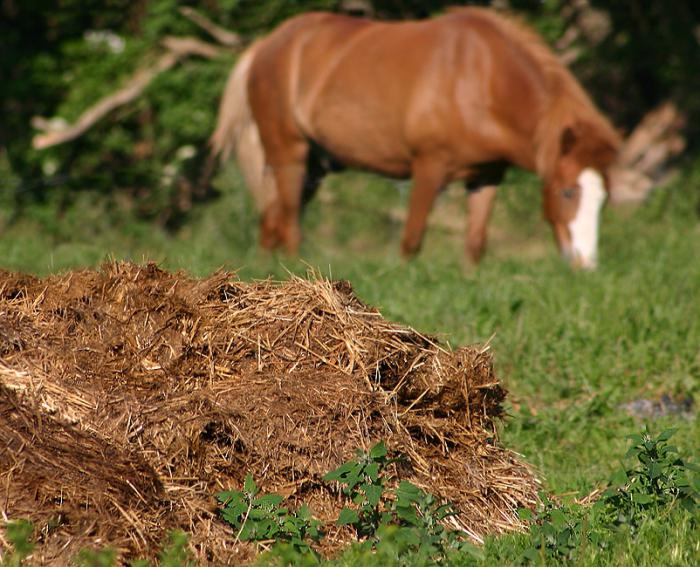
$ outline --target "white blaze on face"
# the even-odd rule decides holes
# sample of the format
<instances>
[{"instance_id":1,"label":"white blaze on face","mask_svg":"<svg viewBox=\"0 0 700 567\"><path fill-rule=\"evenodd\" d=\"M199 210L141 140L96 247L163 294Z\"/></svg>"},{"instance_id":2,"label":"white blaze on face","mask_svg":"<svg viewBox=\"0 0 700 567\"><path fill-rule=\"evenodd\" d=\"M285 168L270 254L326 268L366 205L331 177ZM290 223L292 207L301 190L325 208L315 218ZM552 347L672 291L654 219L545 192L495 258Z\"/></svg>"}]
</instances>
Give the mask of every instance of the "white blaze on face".
<instances>
[{"instance_id":1,"label":"white blaze on face","mask_svg":"<svg viewBox=\"0 0 700 567\"><path fill-rule=\"evenodd\" d=\"M604 186L604 180L601 174L591 168L585 168L578 177L578 183L581 191L578 210L575 217L568 225L571 236L574 262L585 268L595 268L597 261L598 227L601 208L606 198L606 192Z\"/></svg>"}]
</instances>

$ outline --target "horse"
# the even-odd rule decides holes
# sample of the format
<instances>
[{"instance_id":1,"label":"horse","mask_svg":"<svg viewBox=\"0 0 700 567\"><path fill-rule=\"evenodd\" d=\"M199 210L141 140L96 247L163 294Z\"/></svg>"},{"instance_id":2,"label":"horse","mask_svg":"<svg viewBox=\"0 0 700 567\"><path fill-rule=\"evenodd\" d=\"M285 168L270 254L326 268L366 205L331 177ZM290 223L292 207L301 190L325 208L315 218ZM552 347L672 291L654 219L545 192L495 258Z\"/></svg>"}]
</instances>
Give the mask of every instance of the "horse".
<instances>
[{"instance_id":1,"label":"horse","mask_svg":"<svg viewBox=\"0 0 700 567\"><path fill-rule=\"evenodd\" d=\"M412 188L401 243L402 255L410 257L419 251L429 213L437 195L447 183L462 179L467 187L466 252L477 263L485 251L488 224L496 190L507 168L512 165L536 172L543 182L543 209L561 253L575 265L591 268L596 266L599 216L608 191L608 173L620 146L619 134L597 108L580 84L537 34L514 17L483 8L455 8L433 19L409 21L376 21L332 13L312 12L293 17L253 44L240 56L228 79L220 105L216 128L210 140L213 153L225 159L235 152L246 182L261 212L260 244L268 249L283 246L290 254L297 254L301 238L299 217L304 195L314 190L323 174L334 165L364 169L395 178L412 178Z\"/></svg>"}]
</instances>

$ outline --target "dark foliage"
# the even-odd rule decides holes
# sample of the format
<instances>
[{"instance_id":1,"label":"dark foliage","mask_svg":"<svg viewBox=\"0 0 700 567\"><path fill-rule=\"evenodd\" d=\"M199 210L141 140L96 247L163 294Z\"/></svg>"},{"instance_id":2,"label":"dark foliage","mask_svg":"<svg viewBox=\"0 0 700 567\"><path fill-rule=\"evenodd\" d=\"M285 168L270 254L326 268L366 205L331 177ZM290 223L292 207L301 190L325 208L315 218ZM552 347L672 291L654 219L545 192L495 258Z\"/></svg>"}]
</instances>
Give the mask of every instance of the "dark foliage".
<instances>
[{"instance_id":1,"label":"dark foliage","mask_svg":"<svg viewBox=\"0 0 700 567\"><path fill-rule=\"evenodd\" d=\"M0 0L0 179L1 209L18 211L23 203L49 200L59 208L68 206L77 191L94 191L125 206L128 212L175 227L195 201L213 196L197 185L207 153L206 141L213 128L218 101L234 55L212 60L189 58L157 78L137 100L114 111L77 140L44 151L31 150L33 116L75 121L85 109L116 89L138 69L153 61L163 51L159 43L165 35L194 36L209 40L204 32L180 14L177 8L189 4L220 25L251 39L296 13L310 10L371 11L375 17L388 19L430 16L457 2L446 0L202 0L193 2L177 0ZM617 124L629 128L650 108L671 96L687 111L689 128L699 122L700 60L700 4L692 0L677 0L671 9L662 0L592 0L592 6L608 15L613 30L599 43L578 41L583 54L574 66L595 97ZM570 0L511 0L508 5L531 21L550 42L556 41L580 14L579 4ZM490 4L486 1L461 4Z\"/></svg>"}]
</instances>

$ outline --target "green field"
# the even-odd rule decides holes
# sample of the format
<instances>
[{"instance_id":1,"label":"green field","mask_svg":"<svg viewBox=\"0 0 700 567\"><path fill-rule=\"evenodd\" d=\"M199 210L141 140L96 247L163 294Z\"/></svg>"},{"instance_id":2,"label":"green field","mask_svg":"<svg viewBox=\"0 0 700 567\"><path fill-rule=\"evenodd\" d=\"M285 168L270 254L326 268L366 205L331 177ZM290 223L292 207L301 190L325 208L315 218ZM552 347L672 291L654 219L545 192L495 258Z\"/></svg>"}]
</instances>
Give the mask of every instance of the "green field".
<instances>
[{"instance_id":1,"label":"green field","mask_svg":"<svg viewBox=\"0 0 700 567\"><path fill-rule=\"evenodd\" d=\"M259 252L255 212L233 166L217 177L220 199L195 208L183 226L173 233L133 219L128 203L85 193L74 195L66 207L59 189L47 189L45 202L28 208L10 223L7 209L0 210L0 267L43 274L99 264L107 258L157 261L165 267L205 275L221 267L237 271L241 278L285 278L288 272L304 273L310 266L331 277L350 280L361 300L379 307L385 317L440 336L452 345L489 341L495 357L497 373L509 391L509 418L502 427L502 443L522 454L537 468L549 493L567 498L582 496L603 485L620 464L629 443L625 435L639 432L646 423L654 434L670 427L679 428L673 440L685 458L700 462L700 426L697 409L700 396L700 164L689 164L673 183L657 190L641 207L607 207L602 220L599 270L590 273L572 271L559 259L548 227L542 219L537 179L514 172L500 190L489 251L482 265L474 269L463 259L463 236L453 226L462 222L462 191L454 187L440 199L421 254L412 262L401 261L398 252L402 226L393 213L405 209L409 186L355 173L331 177L305 212L301 260ZM604 550L590 545L576 554L575 564L626 565L700 565L700 516L672 510L650 515L635 533L621 531ZM489 541L483 562L495 565L517 563L526 543L524 535ZM624 405L641 400L659 401L664 395L690 409L661 416L631 415ZM368 559L349 556L345 564L377 564ZM469 560L454 556L455 565Z\"/></svg>"}]
</instances>

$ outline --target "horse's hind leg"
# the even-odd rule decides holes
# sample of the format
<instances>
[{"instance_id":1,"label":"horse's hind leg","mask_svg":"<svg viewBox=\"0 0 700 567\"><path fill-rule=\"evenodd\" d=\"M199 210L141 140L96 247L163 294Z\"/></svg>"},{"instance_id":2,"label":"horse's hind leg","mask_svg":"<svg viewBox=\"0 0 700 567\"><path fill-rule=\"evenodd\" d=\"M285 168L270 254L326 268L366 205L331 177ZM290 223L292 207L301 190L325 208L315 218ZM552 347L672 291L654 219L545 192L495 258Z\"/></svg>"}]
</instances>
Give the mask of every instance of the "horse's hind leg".
<instances>
[{"instance_id":1,"label":"horse's hind leg","mask_svg":"<svg viewBox=\"0 0 700 567\"><path fill-rule=\"evenodd\" d=\"M468 216L467 221L466 244L467 252L474 263L478 263L483 255L486 246L487 238L487 227L495 198L497 186L493 185L479 187L477 190L470 190L467 199L467 204Z\"/></svg>"},{"instance_id":2,"label":"horse's hind leg","mask_svg":"<svg viewBox=\"0 0 700 567\"><path fill-rule=\"evenodd\" d=\"M308 144L302 140L287 140L285 144L270 145L267 151L268 166L273 173L276 189L276 199L272 200L263 215L261 223L261 244L266 247L271 248L281 243L289 254L297 254L301 239L299 219L302 202L302 193L307 170L306 164L308 149Z\"/></svg>"},{"instance_id":3,"label":"horse's hind leg","mask_svg":"<svg viewBox=\"0 0 700 567\"><path fill-rule=\"evenodd\" d=\"M275 169L275 174L280 200L280 222L278 226L278 233L280 240L289 254L297 254L301 240L300 215L303 186L306 173L305 162L299 163L290 163Z\"/></svg>"},{"instance_id":4,"label":"horse's hind leg","mask_svg":"<svg viewBox=\"0 0 700 567\"><path fill-rule=\"evenodd\" d=\"M483 164L467 182L466 187L468 191L467 206L466 250L474 264L479 262L486 248L487 236L487 227L493 207L497 187L503 180L507 167L506 162L494 162Z\"/></svg>"},{"instance_id":5,"label":"horse's hind leg","mask_svg":"<svg viewBox=\"0 0 700 567\"><path fill-rule=\"evenodd\" d=\"M401 244L402 254L406 257L413 256L419 251L422 241L428 216L437 195L447 180L447 172L443 164L437 160L424 159L415 161L412 167L413 179L413 186L410 199L408 215Z\"/></svg>"}]
</instances>

